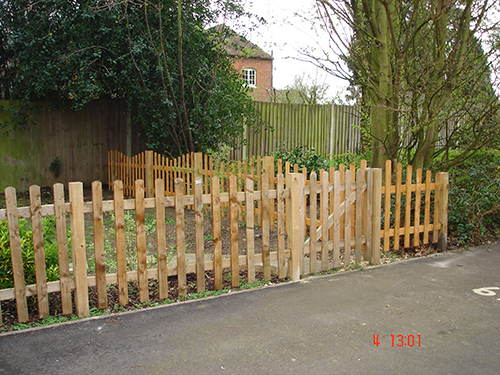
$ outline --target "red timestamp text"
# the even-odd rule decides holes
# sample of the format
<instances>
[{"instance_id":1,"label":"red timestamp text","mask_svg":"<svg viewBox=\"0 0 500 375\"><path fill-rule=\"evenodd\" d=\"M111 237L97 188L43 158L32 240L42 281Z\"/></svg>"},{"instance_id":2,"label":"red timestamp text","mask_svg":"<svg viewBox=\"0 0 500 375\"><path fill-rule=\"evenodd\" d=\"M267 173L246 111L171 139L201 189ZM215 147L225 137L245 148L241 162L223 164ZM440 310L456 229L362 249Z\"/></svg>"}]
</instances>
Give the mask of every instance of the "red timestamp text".
<instances>
[{"instance_id":1,"label":"red timestamp text","mask_svg":"<svg viewBox=\"0 0 500 375\"><path fill-rule=\"evenodd\" d=\"M405 347L403 346L412 347L421 347L421 334L411 335L397 335L391 334L391 341L392 347ZM377 347L381 344L379 340L379 335L375 334L373 336L373 344L377 346Z\"/></svg>"}]
</instances>

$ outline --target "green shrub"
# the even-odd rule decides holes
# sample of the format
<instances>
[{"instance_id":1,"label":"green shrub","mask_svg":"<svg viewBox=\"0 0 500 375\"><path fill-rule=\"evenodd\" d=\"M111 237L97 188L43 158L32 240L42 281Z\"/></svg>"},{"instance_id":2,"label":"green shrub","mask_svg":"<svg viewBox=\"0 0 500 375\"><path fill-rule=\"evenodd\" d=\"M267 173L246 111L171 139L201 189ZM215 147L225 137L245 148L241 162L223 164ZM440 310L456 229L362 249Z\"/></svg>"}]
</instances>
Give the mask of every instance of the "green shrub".
<instances>
[{"instance_id":1,"label":"green shrub","mask_svg":"<svg viewBox=\"0 0 500 375\"><path fill-rule=\"evenodd\" d=\"M309 174L313 171L319 172L321 169L328 170L330 161L317 153L313 147L297 145L291 149L287 149L283 144L272 154L275 160L282 159L283 163L289 161L292 168L296 163L300 169L306 167Z\"/></svg>"},{"instance_id":2,"label":"green shrub","mask_svg":"<svg viewBox=\"0 0 500 375\"><path fill-rule=\"evenodd\" d=\"M371 151L364 154L358 154L348 153L336 155L332 156L330 162L330 166L333 166L338 171L340 164L344 164L348 169L350 163L353 162L356 164L356 169L360 168L360 164L361 160L366 160L369 162L371 158Z\"/></svg>"},{"instance_id":3,"label":"green shrub","mask_svg":"<svg viewBox=\"0 0 500 375\"><path fill-rule=\"evenodd\" d=\"M47 281L55 281L59 279L58 253L55 226L55 217L45 217L42 219L45 254L45 260ZM26 284L36 284L36 275L34 259L33 238L32 228L26 219L19 219L19 229L22 251L22 255L24 270L24 276ZM0 289L10 288L14 287L8 225L7 221L0 221Z\"/></svg>"},{"instance_id":4,"label":"green shrub","mask_svg":"<svg viewBox=\"0 0 500 375\"><path fill-rule=\"evenodd\" d=\"M450 171L449 214L449 233L462 245L468 245L473 242L479 242L484 238L500 235L500 153L493 151L478 154Z\"/></svg>"}]
</instances>

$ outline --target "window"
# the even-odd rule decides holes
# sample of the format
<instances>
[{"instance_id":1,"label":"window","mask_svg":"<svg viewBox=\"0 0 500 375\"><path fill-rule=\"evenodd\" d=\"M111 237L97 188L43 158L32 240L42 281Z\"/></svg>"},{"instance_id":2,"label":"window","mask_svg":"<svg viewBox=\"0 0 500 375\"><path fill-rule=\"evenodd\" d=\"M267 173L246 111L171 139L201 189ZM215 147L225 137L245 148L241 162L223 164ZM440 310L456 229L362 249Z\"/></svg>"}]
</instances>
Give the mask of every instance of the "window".
<instances>
[{"instance_id":1,"label":"window","mask_svg":"<svg viewBox=\"0 0 500 375\"><path fill-rule=\"evenodd\" d=\"M256 87L256 70L248 68L247 69L243 69L243 79L246 85L252 87Z\"/></svg>"}]
</instances>

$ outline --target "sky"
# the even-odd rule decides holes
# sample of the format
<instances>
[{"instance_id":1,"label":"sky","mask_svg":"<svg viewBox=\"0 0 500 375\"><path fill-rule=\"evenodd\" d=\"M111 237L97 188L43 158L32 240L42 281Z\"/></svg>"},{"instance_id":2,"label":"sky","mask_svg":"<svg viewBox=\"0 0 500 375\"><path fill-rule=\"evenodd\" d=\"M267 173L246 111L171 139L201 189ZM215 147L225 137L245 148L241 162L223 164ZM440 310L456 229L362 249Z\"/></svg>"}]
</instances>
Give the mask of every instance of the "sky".
<instances>
[{"instance_id":1,"label":"sky","mask_svg":"<svg viewBox=\"0 0 500 375\"><path fill-rule=\"evenodd\" d=\"M246 10L266 19L267 23L263 25L258 25L254 28L237 26L229 24L229 26L255 44L274 57L273 65L274 67L273 82L275 89L283 89L288 85L292 85L296 75L306 74L313 78L317 77L319 82L326 82L330 87L328 93L329 97L340 96L343 100L348 83L315 67L313 64L296 60L302 57L298 51L303 48L314 47L318 43L324 45L328 42L325 36L317 36L309 21L315 12L315 0L243 0L244 6ZM489 16L494 20L498 20L497 15L500 9L491 9ZM500 93L500 87L497 82L495 89Z\"/></svg>"},{"instance_id":2,"label":"sky","mask_svg":"<svg viewBox=\"0 0 500 375\"><path fill-rule=\"evenodd\" d=\"M258 16L263 18L268 22L264 25L257 25L254 29L244 28L229 24L236 31L243 35L252 42L274 57L273 65L274 69L273 78L273 84L275 89L283 89L288 85L292 85L296 75L309 75L313 80L316 76L319 82L327 82L330 87L327 95L333 97L339 92L344 91L348 84L344 81L332 76L317 68L311 63L297 60L303 58L298 51L302 48L314 46L319 39L311 27L311 23L305 20L315 11L315 0L245 0L244 5L246 10Z\"/></svg>"}]
</instances>

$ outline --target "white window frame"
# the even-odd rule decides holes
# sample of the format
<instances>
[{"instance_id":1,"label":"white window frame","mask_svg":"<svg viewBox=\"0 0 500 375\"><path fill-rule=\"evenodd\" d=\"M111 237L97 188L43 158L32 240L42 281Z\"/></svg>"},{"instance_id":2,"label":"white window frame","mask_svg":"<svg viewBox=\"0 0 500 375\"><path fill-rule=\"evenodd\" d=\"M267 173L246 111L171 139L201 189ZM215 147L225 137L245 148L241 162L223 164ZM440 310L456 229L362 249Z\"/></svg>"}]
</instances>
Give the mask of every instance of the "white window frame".
<instances>
[{"instance_id":1,"label":"white window frame","mask_svg":"<svg viewBox=\"0 0 500 375\"><path fill-rule=\"evenodd\" d=\"M245 83L245 85L254 88L256 88L256 70L252 68L244 68L242 71L242 77Z\"/></svg>"}]
</instances>

